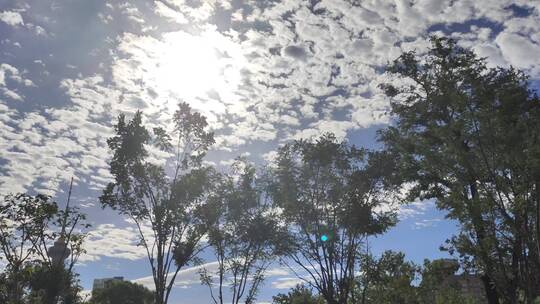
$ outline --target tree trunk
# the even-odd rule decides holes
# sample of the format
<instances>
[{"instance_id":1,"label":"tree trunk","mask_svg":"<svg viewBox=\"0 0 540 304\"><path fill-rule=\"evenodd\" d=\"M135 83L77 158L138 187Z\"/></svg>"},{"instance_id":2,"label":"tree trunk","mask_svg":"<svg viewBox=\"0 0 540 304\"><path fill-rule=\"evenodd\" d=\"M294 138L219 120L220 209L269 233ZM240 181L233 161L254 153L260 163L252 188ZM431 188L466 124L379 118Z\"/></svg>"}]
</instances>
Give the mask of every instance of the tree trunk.
<instances>
[{"instance_id":1,"label":"tree trunk","mask_svg":"<svg viewBox=\"0 0 540 304\"><path fill-rule=\"evenodd\" d=\"M483 275L481 278L484 284L486 295L486 299L487 297L488 304L499 304L499 296L496 290L492 281L487 275Z\"/></svg>"}]
</instances>

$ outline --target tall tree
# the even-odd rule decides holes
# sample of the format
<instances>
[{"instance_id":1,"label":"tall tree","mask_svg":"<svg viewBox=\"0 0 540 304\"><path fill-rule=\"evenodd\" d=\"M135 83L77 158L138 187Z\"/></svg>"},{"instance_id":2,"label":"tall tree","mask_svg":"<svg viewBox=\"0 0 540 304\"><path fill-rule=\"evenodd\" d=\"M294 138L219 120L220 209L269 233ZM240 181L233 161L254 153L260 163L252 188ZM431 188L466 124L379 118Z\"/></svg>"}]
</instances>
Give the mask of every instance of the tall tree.
<instances>
[{"instance_id":1,"label":"tall tree","mask_svg":"<svg viewBox=\"0 0 540 304\"><path fill-rule=\"evenodd\" d=\"M286 224L291 249L283 261L293 271L297 271L290 265L296 265L309 275L309 280L302 273L297 273L298 277L317 290L329 304L343 304L347 302L353 290L361 246L367 236L382 233L395 223L395 214L382 208L388 198L384 178L389 167L380 161L383 157L349 145L343 141L338 141L333 134L326 134L315 140L300 140L283 146L279 151L270 188L270 192L277 207L282 210L281 217Z\"/></svg>"},{"instance_id":2,"label":"tall tree","mask_svg":"<svg viewBox=\"0 0 540 304\"><path fill-rule=\"evenodd\" d=\"M491 302L498 303L498 298L508 303L531 303L540 292L540 101L536 94L530 90L527 78L523 73L512 68L487 68L485 60L476 56L472 51L460 47L451 39L433 37L431 49L423 57L411 52L404 53L388 67L388 72L400 78L406 86L380 85L391 98L391 111L395 118L395 124L380 132L380 138L399 165L402 181L413 184L409 199L436 199L438 207L448 211L448 217L460 221L461 233L449 241L450 247L469 259L476 270L483 273Z\"/></svg>"},{"instance_id":3,"label":"tall tree","mask_svg":"<svg viewBox=\"0 0 540 304\"><path fill-rule=\"evenodd\" d=\"M393 304L397 303L404 304L419 304L417 292L414 282L420 274L420 267L411 262L405 261L405 256L402 252L384 251L380 258L376 258L370 253L364 254L361 259L362 271L357 278L358 285L356 291L357 304Z\"/></svg>"},{"instance_id":4,"label":"tall tree","mask_svg":"<svg viewBox=\"0 0 540 304\"><path fill-rule=\"evenodd\" d=\"M213 302L217 304L230 303L254 303L259 289L264 278L264 274L268 266L273 263L280 251L280 237L282 229L279 225L276 214L263 188L254 166L243 159L239 159L232 165L232 173L222 175L222 186L215 209L216 215L216 220L209 230L209 244L212 248L218 264L216 273L205 269L201 273L202 282L210 288L210 292ZM225 289L229 289L228 294Z\"/></svg>"},{"instance_id":5,"label":"tall tree","mask_svg":"<svg viewBox=\"0 0 540 304\"><path fill-rule=\"evenodd\" d=\"M3 203L0 207L0 243L2 250L3 256L0 256L6 263L4 275L4 284L10 287L6 288L4 297L8 303L23 303L25 284L29 282L25 275L30 263L35 256L37 248L44 252L48 251L46 245L42 245L44 240L48 245L49 238L45 235L40 235L39 232L45 230L41 227L48 227L50 222L53 222L54 216L58 210L56 203L50 201L50 197L42 195L32 196L23 194L5 196Z\"/></svg>"},{"instance_id":6,"label":"tall tree","mask_svg":"<svg viewBox=\"0 0 540 304\"><path fill-rule=\"evenodd\" d=\"M174 129L169 133L159 127L150 132L142 123L142 113L138 111L131 120L127 122L124 115L120 115L115 127L116 135L108 139L108 145L113 154L110 164L110 171L115 180L106 187L100 199L103 207L111 207L134 222L138 229L141 245L145 248L155 284L155 304L166 304L179 270L193 260L201 250L201 239L206 233L208 211L206 201L208 195L213 187L215 175L213 168L202 166L202 160L208 149L214 142L213 133L205 130L208 124L205 117L191 110L188 104L181 102L173 117ZM173 158L164 164L157 163L149 152L149 147L156 147L168 153Z\"/></svg>"},{"instance_id":7,"label":"tall tree","mask_svg":"<svg viewBox=\"0 0 540 304\"><path fill-rule=\"evenodd\" d=\"M0 206L0 241L1 253L0 258L5 260L6 264L3 280L7 287L3 296L7 303L22 303L31 298L38 298L40 303L55 303L59 300L69 303L68 298L76 300L78 286L73 272L73 268L79 257L84 251L82 245L86 235L82 230L89 227L85 220L86 216L75 208L59 209L57 204L48 196L38 194L34 196L20 193L5 196ZM66 244L64 256L69 257L64 265L64 259L55 262L49 249L53 242L61 239ZM46 273L49 278L46 284L39 284L39 278Z\"/></svg>"}]
</instances>

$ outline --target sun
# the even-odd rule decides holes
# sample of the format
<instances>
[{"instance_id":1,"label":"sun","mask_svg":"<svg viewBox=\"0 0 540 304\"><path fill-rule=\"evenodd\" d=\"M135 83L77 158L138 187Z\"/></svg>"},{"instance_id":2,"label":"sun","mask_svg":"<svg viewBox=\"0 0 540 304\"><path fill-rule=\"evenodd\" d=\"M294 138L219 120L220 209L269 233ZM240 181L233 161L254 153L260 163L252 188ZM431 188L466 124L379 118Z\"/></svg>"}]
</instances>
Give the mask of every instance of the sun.
<instances>
[{"instance_id":1,"label":"sun","mask_svg":"<svg viewBox=\"0 0 540 304\"><path fill-rule=\"evenodd\" d=\"M212 45L211 41L202 37L193 36L183 33L176 33L165 37L165 43L163 46L155 72L152 76L166 89L172 91L180 90L185 94L192 97L197 97L218 86L222 75L220 63L215 45Z\"/></svg>"},{"instance_id":2,"label":"sun","mask_svg":"<svg viewBox=\"0 0 540 304\"><path fill-rule=\"evenodd\" d=\"M121 37L117 50L117 57L112 66L112 73L115 84L122 92L126 109L136 109L145 108L147 113L174 113L179 101L188 102L191 107L205 115L213 123L232 109L237 109L245 99L242 71L254 64L246 59L249 48L245 48L235 35L218 32L216 28L208 28L196 33L181 31L164 32L156 36L146 35L125 34Z\"/></svg>"},{"instance_id":3,"label":"sun","mask_svg":"<svg viewBox=\"0 0 540 304\"><path fill-rule=\"evenodd\" d=\"M145 63L144 76L145 82L151 84L160 94L171 95L189 101L216 99L231 99L240 82L240 71L244 63L243 55L238 45L232 42L224 36L214 31L207 31L195 36L185 32L172 32L163 34L161 41L152 51L153 59Z\"/></svg>"}]
</instances>

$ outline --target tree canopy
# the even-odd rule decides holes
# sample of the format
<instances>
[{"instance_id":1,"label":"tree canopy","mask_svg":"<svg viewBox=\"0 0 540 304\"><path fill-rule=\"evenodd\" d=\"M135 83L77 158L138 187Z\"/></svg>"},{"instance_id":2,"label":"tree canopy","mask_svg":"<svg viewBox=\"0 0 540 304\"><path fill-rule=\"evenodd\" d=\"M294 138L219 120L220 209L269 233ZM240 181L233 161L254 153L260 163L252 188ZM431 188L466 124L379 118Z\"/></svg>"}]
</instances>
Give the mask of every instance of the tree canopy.
<instances>
[{"instance_id":1,"label":"tree canopy","mask_svg":"<svg viewBox=\"0 0 540 304\"><path fill-rule=\"evenodd\" d=\"M154 304L154 293L142 285L127 281L113 281L102 289L93 290L91 299L89 301L90 304L115 304L119 303L126 304Z\"/></svg>"},{"instance_id":2,"label":"tree canopy","mask_svg":"<svg viewBox=\"0 0 540 304\"><path fill-rule=\"evenodd\" d=\"M80 300L78 296L79 287L76 274L72 270L79 257L85 251L82 245L86 235L83 230L89 227L85 220L86 216L73 207L64 210L60 210L57 203L49 196L39 194L35 195L21 193L6 195L0 205L0 238L1 258L6 263L5 270L0 277L0 302L13 304L24 303L55 303L59 301L66 303L76 303ZM60 239L66 244L64 255L67 260L54 261L49 248L52 243Z\"/></svg>"},{"instance_id":3,"label":"tree canopy","mask_svg":"<svg viewBox=\"0 0 540 304\"><path fill-rule=\"evenodd\" d=\"M208 124L205 117L194 111L185 103L180 103L173 117L174 128L169 133L163 127L155 127L151 133L143 124L143 114L139 110L128 122L123 114L119 116L115 127L116 135L108 139L108 145L113 154L110 164L110 171L115 180L106 187L100 199L103 207L110 207L131 220L138 227L141 244L145 248L155 284L155 304L163 304L167 302L176 277L181 268L194 260L201 248L200 240L206 233L211 213L207 207L206 199L216 183L214 169L202 165L202 160L208 149L214 142L213 133L206 130ZM162 164L155 161L150 148L166 153L174 159L169 167L169 162Z\"/></svg>"},{"instance_id":4,"label":"tree canopy","mask_svg":"<svg viewBox=\"0 0 540 304\"><path fill-rule=\"evenodd\" d=\"M461 233L449 240L447 249L459 253L465 265L484 275L492 304L501 299L507 303L530 302L540 294L540 115L540 100L530 88L527 78L523 73L512 68L488 68L485 59L479 58L470 50L459 47L453 39L433 38L430 50L421 56L413 52L405 52L388 67L388 71L406 85L385 84L381 86L392 99L391 108L394 124L380 132L380 139L399 165L398 172L403 182L412 185L409 199L435 199L439 208L448 211L448 217L457 220L461 225Z\"/></svg>"},{"instance_id":5,"label":"tree canopy","mask_svg":"<svg viewBox=\"0 0 540 304\"><path fill-rule=\"evenodd\" d=\"M279 294L273 297L273 304L325 304L324 300L321 296L314 294L312 290L304 285L300 284L292 288L288 293L284 294Z\"/></svg>"},{"instance_id":6,"label":"tree canopy","mask_svg":"<svg viewBox=\"0 0 540 304\"><path fill-rule=\"evenodd\" d=\"M255 166L243 159L237 159L228 174L222 174L219 193L214 199L218 202L215 206L216 220L208 229L208 242L214 253L218 264L217 272L213 272L203 269L201 273L202 282L210 288L210 293L214 303L254 303L264 279L265 270L280 256L283 245L281 239L284 234L276 213L261 181L261 177L257 175ZM230 290L228 297L224 289Z\"/></svg>"},{"instance_id":7,"label":"tree canopy","mask_svg":"<svg viewBox=\"0 0 540 304\"><path fill-rule=\"evenodd\" d=\"M415 284L415 280L419 278L420 272L420 267L411 262L405 260L405 256L402 252L384 251L379 259L369 253L362 255L361 260L362 269L361 273L357 278L357 286L355 291L356 295L357 303L364 304L373 304L377 303L384 304L392 304L396 303L407 304L419 304L417 290Z\"/></svg>"},{"instance_id":8,"label":"tree canopy","mask_svg":"<svg viewBox=\"0 0 540 304\"><path fill-rule=\"evenodd\" d=\"M374 166L380 155L357 148L337 139L333 134L326 134L315 140L299 140L284 146L280 149L272 174L273 178L269 190L275 205L282 211L281 216L286 226L290 250L283 261L287 265L293 263L309 274L309 281L301 275L297 275L318 291L329 304L346 303L354 285L355 272L358 271L358 255L363 242L367 236L381 234L396 222L395 214L382 208L388 201L388 193L385 184L386 166Z\"/></svg>"}]
</instances>

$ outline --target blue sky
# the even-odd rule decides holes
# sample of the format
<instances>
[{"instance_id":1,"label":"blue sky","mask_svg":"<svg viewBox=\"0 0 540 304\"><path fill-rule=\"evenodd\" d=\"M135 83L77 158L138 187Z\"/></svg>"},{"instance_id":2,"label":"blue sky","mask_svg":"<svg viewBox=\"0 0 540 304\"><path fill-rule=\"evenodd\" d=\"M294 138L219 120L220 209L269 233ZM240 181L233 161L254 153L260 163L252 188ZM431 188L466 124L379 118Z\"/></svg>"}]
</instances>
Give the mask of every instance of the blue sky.
<instances>
[{"instance_id":1,"label":"blue sky","mask_svg":"<svg viewBox=\"0 0 540 304\"><path fill-rule=\"evenodd\" d=\"M389 79L383 72L384 65L406 50L425 52L430 34L445 35L458 39L460 45L471 48L492 66L514 66L528 72L535 87L540 78L540 1L462 0L269 1L210 0L116 1L0 1L0 193L31 191L46 192L64 203L67 183L72 176L76 178L75 201L88 215L93 225L87 244L87 252L77 267L83 286L88 290L94 278L122 275L128 279L148 283L149 270L132 226L112 211L100 209L97 199L108 178L106 139L112 134L112 124L118 114L143 110L148 124L167 126L177 101L184 100L207 117L218 138L206 161L223 168L235 157L242 154L259 165L271 160L280 144L298 138L316 136L322 132L331 131L357 145L376 149L375 132L390 122L387 112L389 103L376 85ZM456 224L449 221L428 201L399 207L401 222L386 235L370 241L374 253L389 249L404 251L409 259L419 263L424 259L445 256L437 248L456 231ZM171 303L209 303L208 293L198 282L197 269L186 268L180 276ZM260 296L261 303L269 301L274 294L285 291L296 282L291 273L275 264ZM211 255L203 254L208 267L212 267Z\"/></svg>"}]
</instances>

